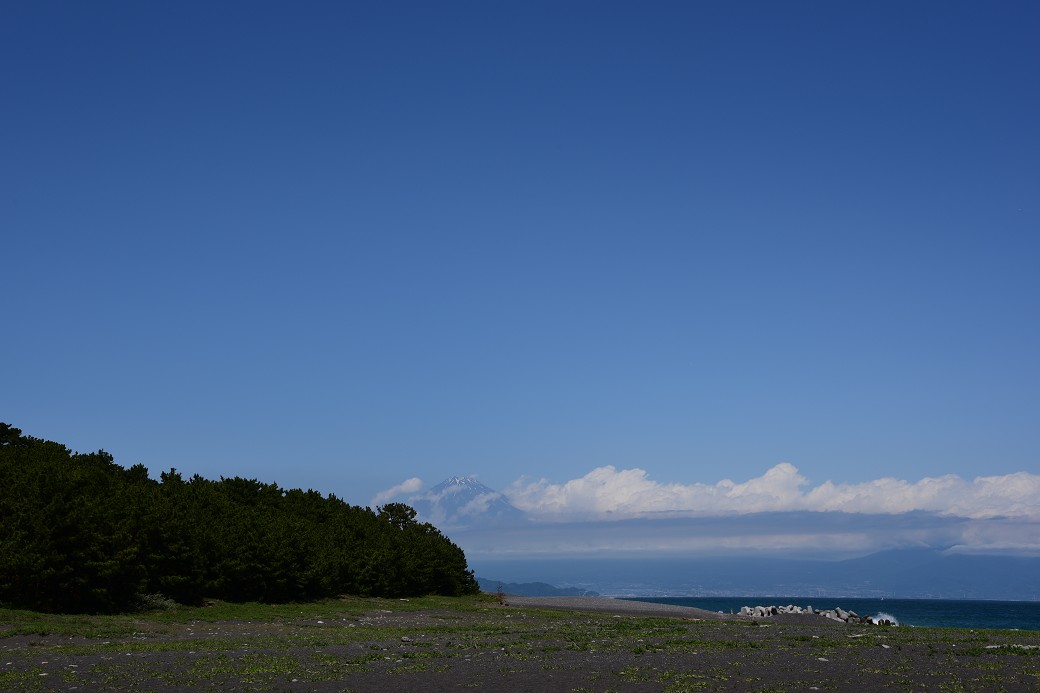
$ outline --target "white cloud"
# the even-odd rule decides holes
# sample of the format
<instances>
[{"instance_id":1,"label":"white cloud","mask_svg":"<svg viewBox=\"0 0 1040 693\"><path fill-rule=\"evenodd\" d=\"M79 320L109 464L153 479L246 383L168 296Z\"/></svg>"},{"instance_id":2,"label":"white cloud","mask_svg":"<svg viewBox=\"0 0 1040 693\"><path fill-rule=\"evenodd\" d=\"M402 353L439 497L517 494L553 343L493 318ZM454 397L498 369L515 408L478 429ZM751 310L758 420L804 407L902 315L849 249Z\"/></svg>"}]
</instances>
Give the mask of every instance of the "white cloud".
<instances>
[{"instance_id":1,"label":"white cloud","mask_svg":"<svg viewBox=\"0 0 1040 693\"><path fill-rule=\"evenodd\" d=\"M469 516L478 516L488 511L490 504L501 495L497 493L485 493L476 496L458 510L458 515Z\"/></svg>"},{"instance_id":2,"label":"white cloud","mask_svg":"<svg viewBox=\"0 0 1040 693\"><path fill-rule=\"evenodd\" d=\"M492 522L487 513L500 498L499 493L483 493L459 503L452 503L457 487L439 493L423 492L423 482L415 477L375 495L373 506L401 497L437 526L451 525L451 539L475 556L674 555L748 553L850 557L888 548L929 547L961 551L1039 555L1040 547L1040 475L1023 472L967 480L953 474L910 481L887 477L859 483L810 483L795 466L783 462L756 477L738 482L726 479L713 483L660 483L642 469L596 468L579 478L555 484L545 479L516 481L501 494L533 521Z\"/></svg>"},{"instance_id":3,"label":"white cloud","mask_svg":"<svg viewBox=\"0 0 1040 693\"><path fill-rule=\"evenodd\" d=\"M544 520L615 519L661 516L704 516L786 511L831 511L866 514L896 514L920 511L973 519L1007 517L1040 520L1040 475L1023 472L1001 476L980 477L970 481L955 475L924 478L914 482L892 478L884 478L855 484L827 481L813 488L792 464L782 462L760 476L741 483L725 479L714 484L696 483L687 484L661 483L650 479L643 469L618 470L612 466L598 467L582 477L556 485L544 479L534 481L520 479L503 492L513 505Z\"/></svg>"},{"instance_id":4,"label":"white cloud","mask_svg":"<svg viewBox=\"0 0 1040 693\"><path fill-rule=\"evenodd\" d=\"M415 493L421 490L424 485L423 481L417 477L412 477L399 484L378 493L371 499L370 506L374 507L385 503L401 495L406 494Z\"/></svg>"}]
</instances>

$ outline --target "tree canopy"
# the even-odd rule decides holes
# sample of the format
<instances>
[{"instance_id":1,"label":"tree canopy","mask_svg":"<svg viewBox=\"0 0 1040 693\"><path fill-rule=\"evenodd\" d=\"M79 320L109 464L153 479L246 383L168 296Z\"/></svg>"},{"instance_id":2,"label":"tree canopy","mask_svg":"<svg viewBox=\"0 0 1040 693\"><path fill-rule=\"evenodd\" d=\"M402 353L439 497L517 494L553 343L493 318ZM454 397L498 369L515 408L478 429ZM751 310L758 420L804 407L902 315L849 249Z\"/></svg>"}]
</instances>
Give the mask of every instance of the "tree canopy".
<instances>
[{"instance_id":1,"label":"tree canopy","mask_svg":"<svg viewBox=\"0 0 1040 693\"><path fill-rule=\"evenodd\" d=\"M143 595L160 594L184 603L199 603L205 598L239 601L287 602L341 595L400 597L428 594L461 595L479 590L461 549L428 523L416 522L414 509L402 504L389 504L374 511L311 490L283 489L275 484L237 477L209 480L196 475L187 480L173 468L153 481L144 465L121 468L105 450L87 454L74 453L62 444L25 436L10 424L0 423L0 605L53 612L112 612L132 609Z\"/></svg>"}]
</instances>

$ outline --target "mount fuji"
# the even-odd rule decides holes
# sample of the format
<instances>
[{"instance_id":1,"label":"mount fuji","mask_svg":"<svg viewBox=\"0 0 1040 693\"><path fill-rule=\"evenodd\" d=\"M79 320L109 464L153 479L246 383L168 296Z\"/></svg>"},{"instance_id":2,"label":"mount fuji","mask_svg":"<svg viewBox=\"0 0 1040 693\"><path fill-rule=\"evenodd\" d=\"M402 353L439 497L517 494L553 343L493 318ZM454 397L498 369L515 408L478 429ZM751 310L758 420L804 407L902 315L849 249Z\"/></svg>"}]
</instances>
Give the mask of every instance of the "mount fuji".
<instances>
[{"instance_id":1,"label":"mount fuji","mask_svg":"<svg viewBox=\"0 0 1040 693\"><path fill-rule=\"evenodd\" d=\"M525 514L513 505L500 493L471 477L454 476L422 493L408 499L409 504L416 510L421 519L442 528L512 524L525 521Z\"/></svg>"}]
</instances>

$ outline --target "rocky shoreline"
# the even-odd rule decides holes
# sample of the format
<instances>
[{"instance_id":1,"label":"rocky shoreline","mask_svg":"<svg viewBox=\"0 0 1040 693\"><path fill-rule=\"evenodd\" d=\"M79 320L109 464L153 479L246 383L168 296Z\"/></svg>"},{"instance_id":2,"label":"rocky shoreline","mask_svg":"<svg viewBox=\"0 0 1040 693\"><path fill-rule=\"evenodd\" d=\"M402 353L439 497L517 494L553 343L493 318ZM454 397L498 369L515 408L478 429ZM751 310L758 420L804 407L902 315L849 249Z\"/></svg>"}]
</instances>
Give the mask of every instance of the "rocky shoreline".
<instances>
[{"instance_id":1,"label":"rocky shoreline","mask_svg":"<svg viewBox=\"0 0 1040 693\"><path fill-rule=\"evenodd\" d=\"M794 605L780 606L743 606L738 615L757 619L786 614L803 614L821 616L836 621L848 624L865 625L879 625L886 626L899 625L893 619L879 618L868 616L861 616L853 611L849 611L839 608L822 610L814 609L811 605L804 607Z\"/></svg>"}]
</instances>

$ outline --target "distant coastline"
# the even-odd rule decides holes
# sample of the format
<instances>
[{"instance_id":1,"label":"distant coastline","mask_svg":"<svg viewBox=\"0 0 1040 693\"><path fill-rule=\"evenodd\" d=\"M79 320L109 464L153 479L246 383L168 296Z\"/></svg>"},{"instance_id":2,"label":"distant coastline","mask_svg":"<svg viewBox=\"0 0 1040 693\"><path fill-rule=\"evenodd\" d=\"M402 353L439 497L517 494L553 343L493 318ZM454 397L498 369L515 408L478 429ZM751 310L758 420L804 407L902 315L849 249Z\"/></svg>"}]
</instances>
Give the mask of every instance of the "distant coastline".
<instances>
[{"instance_id":1,"label":"distant coastline","mask_svg":"<svg viewBox=\"0 0 1040 693\"><path fill-rule=\"evenodd\" d=\"M894 617L900 625L923 627L935 627L1009 629L1040 631L1040 601L972 600L939 599L809 597L802 596L782 597L741 597L626 597L622 599L659 604L694 607L717 612L738 613L743 606L792 604L805 606L809 604L819 609L839 607L862 615L873 616L883 613Z\"/></svg>"},{"instance_id":2,"label":"distant coastline","mask_svg":"<svg viewBox=\"0 0 1040 693\"><path fill-rule=\"evenodd\" d=\"M466 552L469 565L479 576L510 583L543 582L559 588L574 588L616 597L786 598L792 595L815 600L855 598L1034 601L1040 598L1040 557L957 554L938 549L902 549L879 552L857 558L831 561L815 558L786 559L770 556L583 557L579 556L494 559Z\"/></svg>"}]
</instances>

